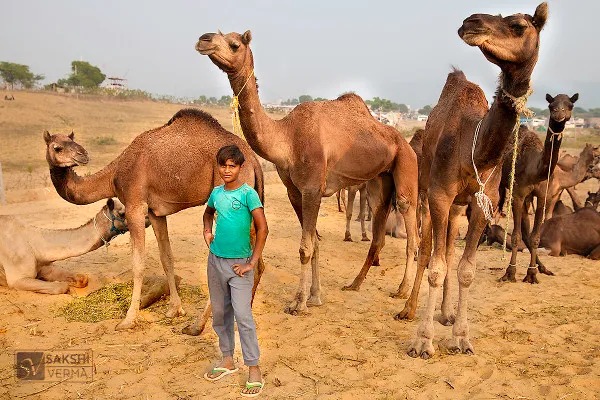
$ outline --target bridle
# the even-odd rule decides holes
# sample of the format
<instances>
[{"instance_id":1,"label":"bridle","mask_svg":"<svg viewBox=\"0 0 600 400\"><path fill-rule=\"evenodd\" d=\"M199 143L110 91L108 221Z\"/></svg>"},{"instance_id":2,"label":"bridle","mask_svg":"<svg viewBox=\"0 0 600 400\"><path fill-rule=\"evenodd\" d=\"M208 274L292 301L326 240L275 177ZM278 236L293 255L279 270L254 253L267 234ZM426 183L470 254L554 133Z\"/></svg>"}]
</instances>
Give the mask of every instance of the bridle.
<instances>
[{"instance_id":1,"label":"bridle","mask_svg":"<svg viewBox=\"0 0 600 400\"><path fill-rule=\"evenodd\" d=\"M104 208L102 211L103 216L109 221L111 222L110 232L116 232L116 235L108 238L108 240L105 239L100 231L97 226L97 222L96 221L97 215L94 217L93 222L94 228L97 232L106 247L108 247L110 240L114 237L123 234L127 232L126 230L122 230L116 227L115 222L116 221L126 224L125 219L115 215L111 209L108 209L109 215L106 215Z\"/></svg>"}]
</instances>

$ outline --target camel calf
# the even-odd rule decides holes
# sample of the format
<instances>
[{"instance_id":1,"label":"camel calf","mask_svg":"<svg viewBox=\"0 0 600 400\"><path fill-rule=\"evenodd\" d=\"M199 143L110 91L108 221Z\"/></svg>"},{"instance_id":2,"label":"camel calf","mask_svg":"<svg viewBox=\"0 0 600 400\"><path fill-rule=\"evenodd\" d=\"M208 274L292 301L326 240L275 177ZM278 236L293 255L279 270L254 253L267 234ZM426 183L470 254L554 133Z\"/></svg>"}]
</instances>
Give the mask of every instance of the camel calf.
<instances>
[{"instance_id":1,"label":"camel calf","mask_svg":"<svg viewBox=\"0 0 600 400\"><path fill-rule=\"evenodd\" d=\"M128 230L125 219L125 208L121 202L117 200L109 199L96 216L80 227L75 229L43 229L28 225L13 216L0 215L0 273L0 285L7 286L14 289L49 294L60 294L67 293L70 286L81 288L87 286L88 279L86 275L73 273L54 266L52 262L81 255L97 249L117 235L124 233Z\"/></svg>"}]
</instances>

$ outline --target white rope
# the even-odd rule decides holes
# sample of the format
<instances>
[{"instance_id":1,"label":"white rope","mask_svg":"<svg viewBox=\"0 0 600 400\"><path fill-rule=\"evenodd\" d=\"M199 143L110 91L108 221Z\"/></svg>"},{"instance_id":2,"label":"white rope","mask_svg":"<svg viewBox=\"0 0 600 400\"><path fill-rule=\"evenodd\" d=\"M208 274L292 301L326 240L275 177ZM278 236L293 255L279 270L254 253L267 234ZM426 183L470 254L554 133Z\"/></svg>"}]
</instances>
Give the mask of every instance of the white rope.
<instances>
[{"instance_id":1,"label":"white rope","mask_svg":"<svg viewBox=\"0 0 600 400\"><path fill-rule=\"evenodd\" d=\"M480 128L483 119L478 122L478 123L476 128L472 146L472 162L479 188L478 192L475 193L475 197L478 205L482 210L487 221L492 222L493 220L493 204L490 198L485 192L485 186L490 179L496 169L497 165L493 168L491 172L488 176L484 183L482 182L479 176L478 170L475 164L474 158L474 154Z\"/></svg>"}]
</instances>

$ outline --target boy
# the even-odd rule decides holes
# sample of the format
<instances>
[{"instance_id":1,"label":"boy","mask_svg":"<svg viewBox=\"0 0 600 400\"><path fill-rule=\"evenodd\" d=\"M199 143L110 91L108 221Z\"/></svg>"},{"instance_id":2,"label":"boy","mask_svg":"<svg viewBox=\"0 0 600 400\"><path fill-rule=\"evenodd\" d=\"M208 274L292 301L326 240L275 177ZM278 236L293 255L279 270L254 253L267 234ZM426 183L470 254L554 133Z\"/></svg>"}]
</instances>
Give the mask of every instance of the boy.
<instances>
[{"instance_id":1,"label":"boy","mask_svg":"<svg viewBox=\"0 0 600 400\"><path fill-rule=\"evenodd\" d=\"M219 346L222 353L222 360L211 372L204 375L205 379L214 381L238 371L233 361L234 345L234 315L237 322L244 362L249 368L249 376L245 387L241 392L242 396L249 397L257 396L262 390L264 384L258 364L260 354L257 339L256 329L251 310L252 290L254 278L254 268L261 256L266 240L268 229L262 204L256 191L252 188L239 180L240 171L244 166L244 155L235 144L220 149L217 154L218 172L225 184L214 188L209 198L203 218L204 228L204 238L210 250L207 272L210 298L212 305L213 327L219 338ZM250 228L253 218L256 229L256 240L253 252L250 243ZM217 222L215 236L212 232L215 210L217 214Z\"/></svg>"}]
</instances>

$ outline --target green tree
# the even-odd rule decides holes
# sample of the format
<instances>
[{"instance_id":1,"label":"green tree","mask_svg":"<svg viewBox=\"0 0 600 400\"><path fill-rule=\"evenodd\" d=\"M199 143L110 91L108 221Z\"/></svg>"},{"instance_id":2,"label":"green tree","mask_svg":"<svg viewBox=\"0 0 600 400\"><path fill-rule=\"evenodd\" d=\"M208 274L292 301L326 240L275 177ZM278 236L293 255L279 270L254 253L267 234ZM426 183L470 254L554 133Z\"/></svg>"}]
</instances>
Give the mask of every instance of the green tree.
<instances>
[{"instance_id":1,"label":"green tree","mask_svg":"<svg viewBox=\"0 0 600 400\"><path fill-rule=\"evenodd\" d=\"M300 95L298 99L299 103L308 102L313 101L313 100L312 96L308 95Z\"/></svg>"},{"instance_id":2,"label":"green tree","mask_svg":"<svg viewBox=\"0 0 600 400\"><path fill-rule=\"evenodd\" d=\"M375 97L371 100L367 100L366 103L374 110L386 112L393 111L408 112L408 108L406 105L393 102L391 100Z\"/></svg>"},{"instance_id":3,"label":"green tree","mask_svg":"<svg viewBox=\"0 0 600 400\"><path fill-rule=\"evenodd\" d=\"M228 95L223 95L218 102L218 104L226 106L230 105L231 101L232 101L232 97Z\"/></svg>"},{"instance_id":4,"label":"green tree","mask_svg":"<svg viewBox=\"0 0 600 400\"><path fill-rule=\"evenodd\" d=\"M194 103L199 104L206 104L207 102L207 97L204 95L202 95L197 98L199 99L194 100Z\"/></svg>"},{"instance_id":5,"label":"green tree","mask_svg":"<svg viewBox=\"0 0 600 400\"><path fill-rule=\"evenodd\" d=\"M529 107L530 111L532 111L533 112L535 116L539 116L541 114L542 110L541 108L533 107Z\"/></svg>"},{"instance_id":6,"label":"green tree","mask_svg":"<svg viewBox=\"0 0 600 400\"><path fill-rule=\"evenodd\" d=\"M78 86L86 88L96 88L105 80L106 76L98 67L92 65L85 61L74 61L71 63L72 69L71 67L72 73L66 80L59 80L58 84L65 84L71 86Z\"/></svg>"},{"instance_id":7,"label":"green tree","mask_svg":"<svg viewBox=\"0 0 600 400\"><path fill-rule=\"evenodd\" d=\"M577 114L583 114L588 112L583 108L581 107L574 107L573 112Z\"/></svg>"},{"instance_id":8,"label":"green tree","mask_svg":"<svg viewBox=\"0 0 600 400\"><path fill-rule=\"evenodd\" d=\"M0 75L8 87L9 85L12 90L15 84L19 84L26 88L30 88L34 86L37 81L45 79L43 75L38 75L34 74L29 70L29 66L15 63L5 62L0 62Z\"/></svg>"},{"instance_id":9,"label":"green tree","mask_svg":"<svg viewBox=\"0 0 600 400\"><path fill-rule=\"evenodd\" d=\"M425 106L419 110L419 113L425 115L429 115L432 110L432 107L429 105L427 105Z\"/></svg>"},{"instance_id":10,"label":"green tree","mask_svg":"<svg viewBox=\"0 0 600 400\"><path fill-rule=\"evenodd\" d=\"M208 103L211 104L217 104L218 100L217 101L216 97L211 97L208 99Z\"/></svg>"},{"instance_id":11,"label":"green tree","mask_svg":"<svg viewBox=\"0 0 600 400\"><path fill-rule=\"evenodd\" d=\"M282 102L282 105L295 105L299 104L299 99L295 98L291 98L293 99L289 99Z\"/></svg>"},{"instance_id":12,"label":"green tree","mask_svg":"<svg viewBox=\"0 0 600 400\"><path fill-rule=\"evenodd\" d=\"M325 101L329 100L327 98L317 97L312 100L314 101Z\"/></svg>"},{"instance_id":13,"label":"green tree","mask_svg":"<svg viewBox=\"0 0 600 400\"><path fill-rule=\"evenodd\" d=\"M408 113L409 110L407 105L402 103L400 104L398 104L398 110L401 113Z\"/></svg>"}]
</instances>

